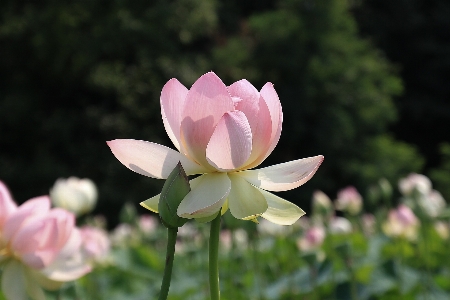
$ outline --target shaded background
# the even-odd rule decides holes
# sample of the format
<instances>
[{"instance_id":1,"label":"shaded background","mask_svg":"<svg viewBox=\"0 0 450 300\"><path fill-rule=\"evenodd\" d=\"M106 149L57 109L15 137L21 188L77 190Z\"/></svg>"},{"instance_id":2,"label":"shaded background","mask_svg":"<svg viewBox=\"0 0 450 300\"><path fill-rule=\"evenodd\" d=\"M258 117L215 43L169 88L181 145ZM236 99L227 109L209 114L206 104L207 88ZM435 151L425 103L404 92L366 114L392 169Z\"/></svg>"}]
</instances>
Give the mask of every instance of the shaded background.
<instances>
[{"instance_id":1,"label":"shaded background","mask_svg":"<svg viewBox=\"0 0 450 300\"><path fill-rule=\"evenodd\" d=\"M137 203L159 193L164 181L147 178L129 171L114 158L104 141L120 138L141 139L172 146L164 130L159 109L159 97L162 86L173 76L188 87L203 73L213 70L227 85L245 77L259 89L268 81L273 82L281 100L284 113L283 132L278 146L262 166L320 154L325 155L325 161L311 181L300 188L279 195L303 207L310 201L312 191L319 188L333 197L339 188L353 184L364 194L368 187L383 177L395 185L398 179L413 171L430 175L437 189L450 199L450 130L450 84L450 2L445 0L353 1L336 0L216 1L209 0L149 1L94 0L83 2L44 0L39 2L5 0L0 2L0 177L10 188L18 203L37 195L46 194L57 178L73 176L92 178L99 187L99 203L95 212L107 215L111 227L118 221L118 211L125 202Z\"/></svg>"}]
</instances>

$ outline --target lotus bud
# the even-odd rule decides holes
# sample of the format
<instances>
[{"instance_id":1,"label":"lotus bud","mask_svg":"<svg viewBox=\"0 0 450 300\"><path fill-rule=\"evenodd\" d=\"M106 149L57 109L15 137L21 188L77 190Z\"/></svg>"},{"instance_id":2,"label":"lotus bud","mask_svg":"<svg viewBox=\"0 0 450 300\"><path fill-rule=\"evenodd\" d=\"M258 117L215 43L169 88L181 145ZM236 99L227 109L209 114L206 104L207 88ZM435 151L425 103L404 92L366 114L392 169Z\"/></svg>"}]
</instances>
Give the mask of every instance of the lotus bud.
<instances>
[{"instance_id":1,"label":"lotus bud","mask_svg":"<svg viewBox=\"0 0 450 300\"><path fill-rule=\"evenodd\" d=\"M76 177L71 177L67 179L58 179L50 191L50 197L54 206L66 209L78 216L91 212L94 208L96 204L98 194L96 186L92 180L88 179L80 179Z\"/></svg>"},{"instance_id":2,"label":"lotus bud","mask_svg":"<svg viewBox=\"0 0 450 300\"><path fill-rule=\"evenodd\" d=\"M343 189L338 192L338 196L335 204L337 210L343 211L347 212L352 215L356 215L361 211L362 207L362 198L360 194L358 192L355 187L351 186L348 187Z\"/></svg>"},{"instance_id":3,"label":"lotus bud","mask_svg":"<svg viewBox=\"0 0 450 300\"><path fill-rule=\"evenodd\" d=\"M180 162L179 162L170 174L167 179L163 187L158 205L158 209L162 222L166 227L171 228L177 228L182 226L186 223L188 219L184 218L178 216L177 211L178 207L183 199L191 190L187 176Z\"/></svg>"}]
</instances>

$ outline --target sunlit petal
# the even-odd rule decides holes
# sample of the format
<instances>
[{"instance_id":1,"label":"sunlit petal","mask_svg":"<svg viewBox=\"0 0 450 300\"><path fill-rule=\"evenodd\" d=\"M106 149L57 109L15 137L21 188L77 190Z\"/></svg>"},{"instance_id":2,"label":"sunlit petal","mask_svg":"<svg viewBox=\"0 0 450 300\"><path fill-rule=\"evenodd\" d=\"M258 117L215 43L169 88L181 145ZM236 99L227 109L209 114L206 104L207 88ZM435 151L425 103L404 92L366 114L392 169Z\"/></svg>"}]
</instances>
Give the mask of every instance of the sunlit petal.
<instances>
[{"instance_id":1,"label":"sunlit petal","mask_svg":"<svg viewBox=\"0 0 450 300\"><path fill-rule=\"evenodd\" d=\"M291 225L296 222L299 218L305 214L303 210L294 204L279 197L271 193L267 192L263 190L260 190L262 194L265 198L268 204L268 209L261 216L266 219L273 223L281 225Z\"/></svg>"},{"instance_id":2,"label":"sunlit petal","mask_svg":"<svg viewBox=\"0 0 450 300\"><path fill-rule=\"evenodd\" d=\"M112 152L121 163L131 170L145 176L162 179L165 179L175 167L180 160L187 175L202 173L205 172L205 168L193 162L178 152L165 146L145 141L129 139L120 139L107 142Z\"/></svg>"},{"instance_id":3,"label":"sunlit petal","mask_svg":"<svg viewBox=\"0 0 450 300\"><path fill-rule=\"evenodd\" d=\"M183 199L178 208L177 213L180 217L189 218L201 218L210 216L215 213L218 212L224 203L231 189L231 183L226 173L212 173L203 175L197 178L195 184L191 184L191 192Z\"/></svg>"},{"instance_id":4,"label":"sunlit petal","mask_svg":"<svg viewBox=\"0 0 450 300\"><path fill-rule=\"evenodd\" d=\"M268 149L262 159L261 162L271 153L277 144L279 140L281 134L283 118L282 108L277 94L273 86L273 84L268 82L263 87L260 92L261 96L265 101L269 110L272 122L272 128L271 132L270 145Z\"/></svg>"},{"instance_id":5,"label":"sunlit petal","mask_svg":"<svg viewBox=\"0 0 450 300\"><path fill-rule=\"evenodd\" d=\"M250 126L244 113L239 111L225 113L217 125L208 144L206 151L206 155L208 162L218 170L233 170L239 167L246 162L250 155L252 148L252 135Z\"/></svg>"},{"instance_id":6,"label":"sunlit petal","mask_svg":"<svg viewBox=\"0 0 450 300\"><path fill-rule=\"evenodd\" d=\"M140 205L149 210L153 212L158 213L158 205L160 197L160 194L157 195L140 203Z\"/></svg>"},{"instance_id":7,"label":"sunlit petal","mask_svg":"<svg viewBox=\"0 0 450 300\"><path fill-rule=\"evenodd\" d=\"M271 117L270 112L266 103L262 97L260 97L259 102L259 108L257 116L256 124L252 128L253 137L252 146L252 152L248 160L242 169L246 169L253 168L257 166L266 158L266 154L271 146L272 130L272 121Z\"/></svg>"},{"instance_id":8,"label":"sunlit petal","mask_svg":"<svg viewBox=\"0 0 450 300\"><path fill-rule=\"evenodd\" d=\"M234 105L231 97L225 85L216 74L209 72L198 79L193 85L187 94L182 114L181 129L181 136L182 142L188 153L195 161L205 166L209 165L206 159L206 147L217 124L222 117L224 113L234 110Z\"/></svg>"},{"instance_id":9,"label":"sunlit petal","mask_svg":"<svg viewBox=\"0 0 450 300\"><path fill-rule=\"evenodd\" d=\"M284 191L296 188L307 182L315 173L325 157L321 155L313 157L306 158L275 165L264 168L254 170L250 170L236 173L246 179L247 181L260 188L271 191Z\"/></svg>"},{"instance_id":10,"label":"sunlit petal","mask_svg":"<svg viewBox=\"0 0 450 300\"><path fill-rule=\"evenodd\" d=\"M163 88L161 92L160 102L161 106L161 112L164 125L166 131L169 137L177 149L181 152L183 152L180 146L180 137L181 115L188 90L185 86L181 84L178 80L173 78L166 83Z\"/></svg>"},{"instance_id":11,"label":"sunlit petal","mask_svg":"<svg viewBox=\"0 0 450 300\"><path fill-rule=\"evenodd\" d=\"M231 213L235 218L240 219L252 219L260 215L266 211L268 207L265 197L261 194L260 190L256 188L249 183L243 178L237 175L229 174L229 177L231 181L231 189L230 193L228 197L229 208Z\"/></svg>"}]
</instances>

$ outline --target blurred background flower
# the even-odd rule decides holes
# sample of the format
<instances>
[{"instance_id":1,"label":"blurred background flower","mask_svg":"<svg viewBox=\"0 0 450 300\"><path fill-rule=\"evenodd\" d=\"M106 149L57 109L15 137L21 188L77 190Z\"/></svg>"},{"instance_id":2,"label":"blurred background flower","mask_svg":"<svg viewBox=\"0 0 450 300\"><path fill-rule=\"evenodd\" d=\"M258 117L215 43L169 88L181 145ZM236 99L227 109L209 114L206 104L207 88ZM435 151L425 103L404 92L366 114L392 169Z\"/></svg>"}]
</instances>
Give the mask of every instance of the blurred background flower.
<instances>
[{"instance_id":1,"label":"blurred background flower","mask_svg":"<svg viewBox=\"0 0 450 300\"><path fill-rule=\"evenodd\" d=\"M97 189L95 183L89 179L80 179L76 177L70 177L66 179L59 178L50 190L50 197L54 206L63 208L74 213L78 216L91 212L95 207L98 195Z\"/></svg>"}]
</instances>

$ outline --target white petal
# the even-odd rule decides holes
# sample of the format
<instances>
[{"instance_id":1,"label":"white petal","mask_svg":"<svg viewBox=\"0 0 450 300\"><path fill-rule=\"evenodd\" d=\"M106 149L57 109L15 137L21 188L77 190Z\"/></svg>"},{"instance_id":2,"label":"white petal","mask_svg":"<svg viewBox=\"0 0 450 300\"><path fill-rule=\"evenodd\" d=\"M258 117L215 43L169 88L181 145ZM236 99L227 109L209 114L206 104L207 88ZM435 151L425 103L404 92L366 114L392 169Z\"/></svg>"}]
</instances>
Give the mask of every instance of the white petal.
<instances>
[{"instance_id":1,"label":"white petal","mask_svg":"<svg viewBox=\"0 0 450 300\"><path fill-rule=\"evenodd\" d=\"M107 142L108 145L113 153L119 161L129 169L142 175L160 179L165 179L175 167L180 160L187 175L203 173L206 171L203 167L190 160L180 153L165 146L145 141L129 139L119 139Z\"/></svg>"},{"instance_id":2,"label":"white petal","mask_svg":"<svg viewBox=\"0 0 450 300\"><path fill-rule=\"evenodd\" d=\"M275 195L271 193L261 190L261 192L264 196L268 204L268 209L261 216L271 222L281 225L291 225L296 222L299 218L305 214L303 210L294 204Z\"/></svg>"},{"instance_id":3,"label":"white petal","mask_svg":"<svg viewBox=\"0 0 450 300\"><path fill-rule=\"evenodd\" d=\"M253 186L240 176L229 174L229 177L231 181L231 190L228 199L230 211L233 216L238 219L252 219L260 215L266 211L268 207L267 202L265 198L258 189Z\"/></svg>"},{"instance_id":4,"label":"white petal","mask_svg":"<svg viewBox=\"0 0 450 300\"><path fill-rule=\"evenodd\" d=\"M1 291L5 294L6 299L11 300L26 300L28 299L25 287L26 285L26 280L22 264L14 260L12 260L3 267L1 279Z\"/></svg>"},{"instance_id":5,"label":"white petal","mask_svg":"<svg viewBox=\"0 0 450 300\"><path fill-rule=\"evenodd\" d=\"M321 155L313 157L306 158L275 165L264 168L254 170L250 170L234 173L244 178L252 184L262 189L273 191L284 191L296 188L307 182L315 173L325 157Z\"/></svg>"},{"instance_id":6,"label":"white petal","mask_svg":"<svg viewBox=\"0 0 450 300\"><path fill-rule=\"evenodd\" d=\"M153 212L158 213L158 205L160 197L160 194L157 195L140 203L141 206Z\"/></svg>"},{"instance_id":7,"label":"white petal","mask_svg":"<svg viewBox=\"0 0 450 300\"><path fill-rule=\"evenodd\" d=\"M180 217L187 218L201 218L210 216L215 213L218 212L224 203L231 189L231 183L226 173L209 173L196 178L194 184L191 184L191 192L183 199L178 208L177 213Z\"/></svg>"}]
</instances>

